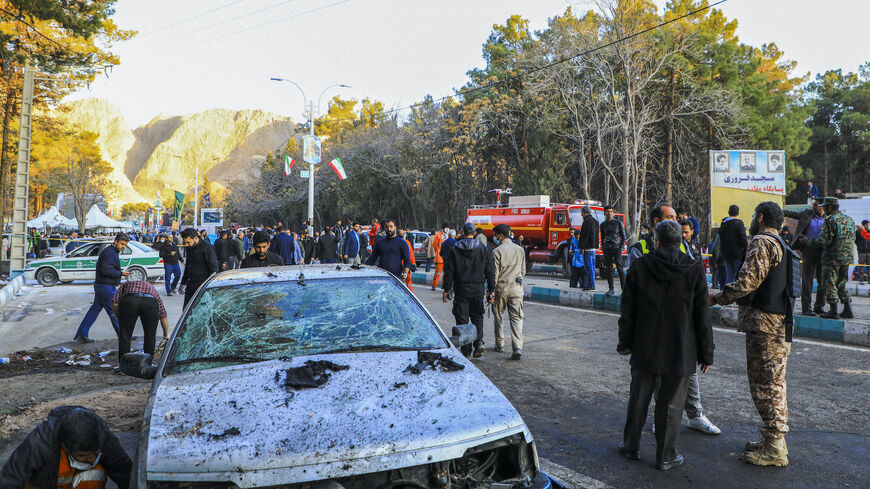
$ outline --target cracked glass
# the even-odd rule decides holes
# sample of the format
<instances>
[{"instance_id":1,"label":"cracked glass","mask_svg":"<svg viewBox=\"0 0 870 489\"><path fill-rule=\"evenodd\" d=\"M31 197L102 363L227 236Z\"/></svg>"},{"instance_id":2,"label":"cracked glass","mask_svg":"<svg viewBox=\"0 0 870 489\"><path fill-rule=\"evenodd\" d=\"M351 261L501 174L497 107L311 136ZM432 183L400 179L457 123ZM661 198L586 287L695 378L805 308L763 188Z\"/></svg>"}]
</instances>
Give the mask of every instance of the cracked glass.
<instances>
[{"instance_id":1,"label":"cracked glass","mask_svg":"<svg viewBox=\"0 0 870 489\"><path fill-rule=\"evenodd\" d=\"M206 289L185 318L172 348L171 363L204 358L225 357L223 361L195 361L175 366L171 371L190 371L243 362L247 359L271 359L316 354L346 348L373 346L402 349L426 349L443 348L446 344L436 326L406 290L390 278L365 278L307 279L302 286L299 281L289 281L243 284Z\"/></svg>"}]
</instances>

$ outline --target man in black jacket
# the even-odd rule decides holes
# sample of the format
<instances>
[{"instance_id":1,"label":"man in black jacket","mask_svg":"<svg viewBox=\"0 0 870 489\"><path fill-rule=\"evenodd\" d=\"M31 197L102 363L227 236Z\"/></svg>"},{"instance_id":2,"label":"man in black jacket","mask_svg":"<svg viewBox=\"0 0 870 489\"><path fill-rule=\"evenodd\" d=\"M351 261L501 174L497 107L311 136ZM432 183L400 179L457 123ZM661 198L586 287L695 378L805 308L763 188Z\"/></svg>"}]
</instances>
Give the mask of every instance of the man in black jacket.
<instances>
[{"instance_id":1,"label":"man in black jacket","mask_svg":"<svg viewBox=\"0 0 870 489\"><path fill-rule=\"evenodd\" d=\"M125 489L129 487L132 462L116 437L101 418L92 411L79 406L59 406L50 412L47 419L38 425L15 450L0 472L0 489L21 489L25 488L54 489L61 487L76 487L80 489L101 489L105 487L106 476L112 479L120 489ZM69 482L59 481L59 477L69 478Z\"/></svg>"},{"instance_id":2,"label":"man in black jacket","mask_svg":"<svg viewBox=\"0 0 870 489\"><path fill-rule=\"evenodd\" d=\"M624 271L621 258L622 250L627 240L627 236L621 219L615 219L613 206L607 204L604 208L605 219L600 225L600 230L604 264L604 274L608 282L609 289L607 295L614 295L613 278L613 268L616 267L621 288L621 291L624 286Z\"/></svg>"},{"instance_id":3,"label":"man in black jacket","mask_svg":"<svg viewBox=\"0 0 870 489\"><path fill-rule=\"evenodd\" d=\"M596 254L599 244L599 223L591 214L591 209L588 205L581 208L581 214L583 219L578 240L578 245L583 255L584 265L586 269L586 273L583 279L583 290L595 290L595 266Z\"/></svg>"},{"instance_id":4,"label":"man in black jacket","mask_svg":"<svg viewBox=\"0 0 870 489\"><path fill-rule=\"evenodd\" d=\"M155 246L164 265L164 271L165 287L167 296L171 296L176 293L176 289L181 278L181 270L180 263L183 264L184 262L180 255L179 249L172 239L167 240L165 236L161 234Z\"/></svg>"},{"instance_id":5,"label":"man in black jacket","mask_svg":"<svg viewBox=\"0 0 870 489\"><path fill-rule=\"evenodd\" d=\"M736 280L737 274L743 261L748 243L745 226L742 220L738 219L739 213L739 207L736 205L730 205L728 212L729 216L722 222L719 232L721 251L725 262L726 280L726 284Z\"/></svg>"},{"instance_id":6,"label":"man in black jacket","mask_svg":"<svg viewBox=\"0 0 870 489\"><path fill-rule=\"evenodd\" d=\"M219 271L217 258L214 247L199 237L195 229L189 228L182 232L182 236L184 244L187 249L187 255L186 264L181 282L185 289L185 295L183 305L185 307L201 285L212 275Z\"/></svg>"},{"instance_id":7,"label":"man in black jacket","mask_svg":"<svg viewBox=\"0 0 870 489\"><path fill-rule=\"evenodd\" d=\"M326 227L323 234L320 237L316 246L316 256L320 263L331 264L336 262L338 258L338 242L330 227Z\"/></svg>"},{"instance_id":8,"label":"man in black jacket","mask_svg":"<svg viewBox=\"0 0 870 489\"><path fill-rule=\"evenodd\" d=\"M477 328L477 338L473 344L462 347L462 352L467 356L471 353L473 345L473 356L478 359L484 352L483 332L484 296L484 285L486 285L487 301L491 305L494 301L495 279L495 268L492 253L474 238L475 226L471 223L465 223L461 229L463 237L452 249L444 264L443 289L444 290L442 299L445 304L448 300L450 290L454 291L454 299L452 311L457 325L468 324L470 320Z\"/></svg>"},{"instance_id":9,"label":"man in black jacket","mask_svg":"<svg viewBox=\"0 0 870 489\"><path fill-rule=\"evenodd\" d=\"M269 251L270 245L270 238L267 232L259 231L253 235L253 252L244 259L241 264L241 268L249 268L275 266L283 266L284 262L281 256Z\"/></svg>"},{"instance_id":10,"label":"man in black jacket","mask_svg":"<svg viewBox=\"0 0 870 489\"><path fill-rule=\"evenodd\" d=\"M799 212L791 211L784 208L783 212L785 217L799 220L793 238L788 244L796 251L801 252L801 303L802 315L816 316L822 313L825 302L825 294L824 283L821 278L821 262L822 248L804 246L797 237L804 235L814 238L818 237L821 233L825 217L824 209L821 198L812 199L812 207ZM818 284L815 304L812 308L812 291L814 278Z\"/></svg>"},{"instance_id":11,"label":"man in black jacket","mask_svg":"<svg viewBox=\"0 0 870 489\"><path fill-rule=\"evenodd\" d=\"M215 240L213 247L217 258L220 272L228 269L228 263L231 252L230 247L231 243L228 242L227 237L228 234L226 230L219 230L218 239Z\"/></svg>"},{"instance_id":12,"label":"man in black jacket","mask_svg":"<svg viewBox=\"0 0 870 489\"><path fill-rule=\"evenodd\" d=\"M699 363L704 374L713 363L713 342L708 293L703 266L681 251L681 228L676 222L665 220L655 226L657 249L636 260L629 270L622 296L617 351L622 355L631 355L631 373L632 377L623 442L618 451L628 458L637 461L641 435L655 384L660 381L655 410L657 468L666 470L682 463L684 458L676 452L681 417L687 394L688 379Z\"/></svg>"},{"instance_id":13,"label":"man in black jacket","mask_svg":"<svg viewBox=\"0 0 870 489\"><path fill-rule=\"evenodd\" d=\"M126 248L129 238L126 233L119 233L112 244L101 251L96 264L96 274L94 284L95 299L81 323L73 339L83 343L90 343L94 342L89 337L89 330L98 316L101 309L106 311L116 334L119 334L119 322L112 309L112 300L122 277L128 276L129 272L121 271L119 254Z\"/></svg>"}]
</instances>

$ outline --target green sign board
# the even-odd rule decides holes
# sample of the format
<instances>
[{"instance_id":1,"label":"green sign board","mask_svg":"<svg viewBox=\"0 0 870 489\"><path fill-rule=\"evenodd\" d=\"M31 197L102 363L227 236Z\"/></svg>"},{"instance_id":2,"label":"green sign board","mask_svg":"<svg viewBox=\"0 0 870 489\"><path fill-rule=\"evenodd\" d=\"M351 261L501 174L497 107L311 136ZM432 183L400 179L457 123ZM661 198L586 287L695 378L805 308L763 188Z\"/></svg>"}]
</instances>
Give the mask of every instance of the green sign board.
<instances>
[{"instance_id":1,"label":"green sign board","mask_svg":"<svg viewBox=\"0 0 870 489\"><path fill-rule=\"evenodd\" d=\"M303 178L309 178L310 172L311 171L305 170L301 170L300 173L300 177Z\"/></svg>"}]
</instances>

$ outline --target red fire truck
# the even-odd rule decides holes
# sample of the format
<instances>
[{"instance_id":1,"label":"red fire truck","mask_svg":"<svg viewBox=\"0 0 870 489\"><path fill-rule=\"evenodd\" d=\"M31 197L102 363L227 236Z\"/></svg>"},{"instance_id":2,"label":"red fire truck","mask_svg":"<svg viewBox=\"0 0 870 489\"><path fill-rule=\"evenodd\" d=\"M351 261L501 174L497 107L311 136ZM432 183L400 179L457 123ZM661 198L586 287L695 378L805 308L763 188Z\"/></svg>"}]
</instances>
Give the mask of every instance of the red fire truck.
<instances>
[{"instance_id":1,"label":"red fire truck","mask_svg":"<svg viewBox=\"0 0 870 489\"><path fill-rule=\"evenodd\" d=\"M570 260L568 256L569 240L574 229L579 229L582 224L581 208L586 205L590 206L593 217L600 222L604 220L603 207L599 201L585 200L575 200L572 204L550 203L548 195L535 195L531 196L511 196L508 204L477 205L467 210L467 221L483 229L486 236L491 239L493 227L498 224L508 224L516 237L523 235L523 245L526 250L528 267L532 261L560 265L566 278L570 276ZM615 217L625 222L623 214L614 214Z\"/></svg>"}]
</instances>

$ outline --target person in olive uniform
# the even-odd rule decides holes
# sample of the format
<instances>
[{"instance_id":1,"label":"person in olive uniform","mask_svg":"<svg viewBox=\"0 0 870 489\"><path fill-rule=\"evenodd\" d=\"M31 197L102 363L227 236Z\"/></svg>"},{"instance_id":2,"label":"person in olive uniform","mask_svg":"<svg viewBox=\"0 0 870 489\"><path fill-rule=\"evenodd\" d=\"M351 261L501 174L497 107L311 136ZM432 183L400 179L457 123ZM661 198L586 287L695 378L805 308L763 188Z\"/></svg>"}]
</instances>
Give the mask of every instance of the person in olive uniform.
<instances>
[{"instance_id":1,"label":"person in olive uniform","mask_svg":"<svg viewBox=\"0 0 870 489\"><path fill-rule=\"evenodd\" d=\"M835 197L826 197L823 203L826 217L821 233L817 238L809 239L802 237L800 243L810 247L823 247L822 258L822 283L824 284L826 299L830 307L829 311L820 316L833 319L844 318L854 318L851 308L851 300L846 284L848 277L848 269L853 260L853 247L855 243L856 232L854 221L839 210L839 200ZM838 301L843 303L843 312L838 314Z\"/></svg>"}]
</instances>

